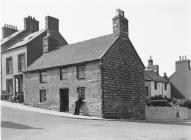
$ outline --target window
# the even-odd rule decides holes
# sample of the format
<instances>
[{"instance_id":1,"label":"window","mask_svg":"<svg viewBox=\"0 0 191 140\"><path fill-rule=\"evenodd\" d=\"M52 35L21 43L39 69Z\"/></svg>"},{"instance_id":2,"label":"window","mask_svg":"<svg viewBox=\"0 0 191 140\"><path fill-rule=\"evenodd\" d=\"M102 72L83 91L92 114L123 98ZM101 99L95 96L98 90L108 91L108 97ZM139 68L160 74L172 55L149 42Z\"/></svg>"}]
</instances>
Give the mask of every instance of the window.
<instances>
[{"instance_id":1,"label":"window","mask_svg":"<svg viewBox=\"0 0 191 140\"><path fill-rule=\"evenodd\" d=\"M12 57L10 57L6 59L6 73L9 74L13 73L13 68Z\"/></svg>"},{"instance_id":2,"label":"window","mask_svg":"<svg viewBox=\"0 0 191 140\"><path fill-rule=\"evenodd\" d=\"M18 71L21 72L25 70L25 54L22 54L18 55Z\"/></svg>"},{"instance_id":3,"label":"window","mask_svg":"<svg viewBox=\"0 0 191 140\"><path fill-rule=\"evenodd\" d=\"M154 82L154 88L157 89L157 82Z\"/></svg>"},{"instance_id":4,"label":"window","mask_svg":"<svg viewBox=\"0 0 191 140\"><path fill-rule=\"evenodd\" d=\"M43 40L43 52L48 52L48 40L49 39L45 38Z\"/></svg>"},{"instance_id":5,"label":"window","mask_svg":"<svg viewBox=\"0 0 191 140\"><path fill-rule=\"evenodd\" d=\"M46 101L46 90L40 90L40 102Z\"/></svg>"},{"instance_id":6,"label":"window","mask_svg":"<svg viewBox=\"0 0 191 140\"><path fill-rule=\"evenodd\" d=\"M167 83L165 83L164 89L167 90Z\"/></svg>"},{"instance_id":7,"label":"window","mask_svg":"<svg viewBox=\"0 0 191 140\"><path fill-rule=\"evenodd\" d=\"M60 80L67 80L68 78L67 69L63 69L65 68L61 69L60 70Z\"/></svg>"},{"instance_id":8,"label":"window","mask_svg":"<svg viewBox=\"0 0 191 140\"><path fill-rule=\"evenodd\" d=\"M85 65L79 65L81 66L77 66L77 78L80 79L85 79Z\"/></svg>"},{"instance_id":9,"label":"window","mask_svg":"<svg viewBox=\"0 0 191 140\"><path fill-rule=\"evenodd\" d=\"M40 82L42 83L46 82L47 73L45 72L40 72Z\"/></svg>"},{"instance_id":10,"label":"window","mask_svg":"<svg viewBox=\"0 0 191 140\"><path fill-rule=\"evenodd\" d=\"M85 87L79 87L78 89L77 87L78 98L80 98L81 96L82 100L85 100Z\"/></svg>"},{"instance_id":11,"label":"window","mask_svg":"<svg viewBox=\"0 0 191 140\"><path fill-rule=\"evenodd\" d=\"M6 89L8 94L13 94L13 79L7 79L6 82Z\"/></svg>"}]
</instances>

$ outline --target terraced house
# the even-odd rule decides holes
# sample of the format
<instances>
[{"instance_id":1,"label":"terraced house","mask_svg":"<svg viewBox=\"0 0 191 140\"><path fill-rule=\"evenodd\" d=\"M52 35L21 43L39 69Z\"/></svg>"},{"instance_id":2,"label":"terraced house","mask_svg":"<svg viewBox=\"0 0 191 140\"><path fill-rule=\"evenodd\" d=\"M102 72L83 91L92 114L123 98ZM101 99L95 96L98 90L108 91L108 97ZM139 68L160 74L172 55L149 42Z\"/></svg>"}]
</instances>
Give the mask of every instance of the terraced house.
<instances>
[{"instance_id":1,"label":"terraced house","mask_svg":"<svg viewBox=\"0 0 191 140\"><path fill-rule=\"evenodd\" d=\"M48 49L44 47L44 54L32 64L30 66L25 73L25 103L34 106L60 111L74 113L75 107L75 102L80 96L84 102L80 110L81 114L106 118L132 118L143 119L145 116L145 100L144 77L144 66L141 60L131 42L128 36L128 21L124 15L124 11L118 9L117 14L113 19L113 33L77 43L63 46L56 50L50 51L49 47L54 47L48 44Z\"/></svg>"},{"instance_id":2,"label":"terraced house","mask_svg":"<svg viewBox=\"0 0 191 140\"><path fill-rule=\"evenodd\" d=\"M52 43L53 48L48 48L52 50L58 48L56 47L61 46L67 44L65 40L59 32L59 20L53 17L48 16L45 18L46 24L46 28L41 30L39 30L39 21L38 21L30 16L29 16L25 18L24 19L24 28L25 29L17 31L17 27L10 25L5 25L2 29L2 35L3 39L1 41L1 62L2 66L1 75L1 86L2 90L1 95L2 99L6 99L11 98L20 102L23 102L24 98L23 99L24 91L24 86L23 82L24 80L23 73L29 65L30 65L38 58L43 54L43 45L48 46L46 45L49 40L52 40L53 45Z\"/></svg>"}]
</instances>

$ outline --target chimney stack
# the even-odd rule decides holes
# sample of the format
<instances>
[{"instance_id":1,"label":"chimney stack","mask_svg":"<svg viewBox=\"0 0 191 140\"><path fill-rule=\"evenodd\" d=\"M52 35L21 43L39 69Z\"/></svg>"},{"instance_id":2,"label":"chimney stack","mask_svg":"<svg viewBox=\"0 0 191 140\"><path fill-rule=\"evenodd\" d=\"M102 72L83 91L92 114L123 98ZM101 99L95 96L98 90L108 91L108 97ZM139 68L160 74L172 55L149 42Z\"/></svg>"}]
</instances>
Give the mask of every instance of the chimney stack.
<instances>
[{"instance_id":1,"label":"chimney stack","mask_svg":"<svg viewBox=\"0 0 191 140\"><path fill-rule=\"evenodd\" d=\"M154 71L155 73L159 74L159 65L153 65L153 61L151 55L149 60L148 61L147 71L148 70Z\"/></svg>"},{"instance_id":2,"label":"chimney stack","mask_svg":"<svg viewBox=\"0 0 191 140\"><path fill-rule=\"evenodd\" d=\"M47 34L44 38L43 36L43 53L45 53L49 52L58 48L58 42L54 37L53 39L52 35L48 29Z\"/></svg>"},{"instance_id":3,"label":"chimney stack","mask_svg":"<svg viewBox=\"0 0 191 140\"><path fill-rule=\"evenodd\" d=\"M117 35L123 34L128 35L128 21L125 17L124 15L124 11L120 10L122 9L117 9L116 11L116 15L113 19L113 32L114 36L119 36Z\"/></svg>"},{"instance_id":4,"label":"chimney stack","mask_svg":"<svg viewBox=\"0 0 191 140\"><path fill-rule=\"evenodd\" d=\"M153 64L152 55L151 57L150 55L150 59L148 61L148 66L154 65Z\"/></svg>"},{"instance_id":5,"label":"chimney stack","mask_svg":"<svg viewBox=\"0 0 191 140\"><path fill-rule=\"evenodd\" d=\"M52 31L58 31L59 33L59 19L49 16L46 16L45 19L45 26L47 30Z\"/></svg>"},{"instance_id":6,"label":"chimney stack","mask_svg":"<svg viewBox=\"0 0 191 140\"><path fill-rule=\"evenodd\" d=\"M178 57L180 58L179 61L176 61L176 72L183 72L190 71L191 70L190 65L190 60L186 58L188 57L184 56L180 57L182 56Z\"/></svg>"},{"instance_id":7,"label":"chimney stack","mask_svg":"<svg viewBox=\"0 0 191 140\"><path fill-rule=\"evenodd\" d=\"M164 72L164 74L163 79L164 77L167 81L168 79L168 77L166 72Z\"/></svg>"},{"instance_id":8,"label":"chimney stack","mask_svg":"<svg viewBox=\"0 0 191 140\"><path fill-rule=\"evenodd\" d=\"M4 24L3 28L2 26L2 39L7 37L18 31L16 26L11 25L7 24Z\"/></svg>"},{"instance_id":9,"label":"chimney stack","mask_svg":"<svg viewBox=\"0 0 191 140\"><path fill-rule=\"evenodd\" d=\"M39 30L39 21L37 21L34 17L28 16L29 17L25 17L24 20L24 28L27 32L28 31L32 33L35 32Z\"/></svg>"}]
</instances>

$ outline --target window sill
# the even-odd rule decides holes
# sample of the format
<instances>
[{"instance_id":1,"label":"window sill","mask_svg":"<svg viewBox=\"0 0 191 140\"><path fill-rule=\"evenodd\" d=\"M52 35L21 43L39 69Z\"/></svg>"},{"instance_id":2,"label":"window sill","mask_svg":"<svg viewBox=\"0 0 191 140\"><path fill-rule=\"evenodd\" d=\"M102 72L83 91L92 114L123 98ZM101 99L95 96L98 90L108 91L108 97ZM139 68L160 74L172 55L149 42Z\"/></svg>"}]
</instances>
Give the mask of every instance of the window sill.
<instances>
[{"instance_id":1,"label":"window sill","mask_svg":"<svg viewBox=\"0 0 191 140\"><path fill-rule=\"evenodd\" d=\"M6 75L10 75L14 73L13 72L11 73L6 73Z\"/></svg>"},{"instance_id":2,"label":"window sill","mask_svg":"<svg viewBox=\"0 0 191 140\"><path fill-rule=\"evenodd\" d=\"M77 78L77 80L85 80L85 78Z\"/></svg>"},{"instance_id":3,"label":"window sill","mask_svg":"<svg viewBox=\"0 0 191 140\"><path fill-rule=\"evenodd\" d=\"M48 83L46 81L42 82L44 81L40 81L41 85L42 84Z\"/></svg>"}]
</instances>

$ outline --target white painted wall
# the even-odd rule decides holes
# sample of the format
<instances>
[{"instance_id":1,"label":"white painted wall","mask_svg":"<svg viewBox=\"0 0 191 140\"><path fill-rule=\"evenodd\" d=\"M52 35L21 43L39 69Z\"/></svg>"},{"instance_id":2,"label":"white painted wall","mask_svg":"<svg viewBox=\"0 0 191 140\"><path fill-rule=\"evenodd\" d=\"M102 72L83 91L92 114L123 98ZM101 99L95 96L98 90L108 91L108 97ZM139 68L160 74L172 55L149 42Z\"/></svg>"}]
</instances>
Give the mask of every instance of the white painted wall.
<instances>
[{"instance_id":1,"label":"white painted wall","mask_svg":"<svg viewBox=\"0 0 191 140\"><path fill-rule=\"evenodd\" d=\"M167 88L165 91L165 83L161 82L157 82L157 89L154 88L154 81L145 81L145 86L147 86L149 91L149 97L154 97L156 95L162 95L163 97L168 96L166 97L171 98L171 87L170 83L167 84Z\"/></svg>"},{"instance_id":2,"label":"white painted wall","mask_svg":"<svg viewBox=\"0 0 191 140\"><path fill-rule=\"evenodd\" d=\"M7 51L9 52L5 52L1 55L2 59L1 57L2 61L2 78L1 76L2 80L2 91L5 90L6 92L6 79L14 78L13 77L13 75L22 74L18 72L18 55L24 53L25 53L25 64L27 67L27 51L26 46L24 46L13 50ZM7 57L12 57L13 65L13 72L12 74L8 74L7 76L6 71L6 58L9 58ZM14 88L15 84L14 86L14 79L13 82L13 93L15 93Z\"/></svg>"}]
</instances>

